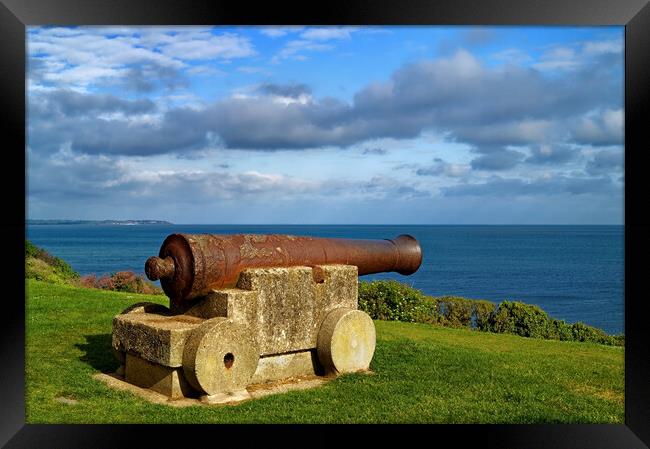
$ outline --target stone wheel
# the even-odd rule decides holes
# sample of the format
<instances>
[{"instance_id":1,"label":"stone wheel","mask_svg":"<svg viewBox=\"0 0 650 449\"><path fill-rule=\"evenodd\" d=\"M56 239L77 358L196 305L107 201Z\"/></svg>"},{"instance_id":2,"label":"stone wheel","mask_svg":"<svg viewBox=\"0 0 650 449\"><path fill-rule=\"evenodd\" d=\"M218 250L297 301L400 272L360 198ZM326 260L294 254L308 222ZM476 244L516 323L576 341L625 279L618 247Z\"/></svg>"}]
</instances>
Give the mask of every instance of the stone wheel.
<instances>
[{"instance_id":1,"label":"stone wheel","mask_svg":"<svg viewBox=\"0 0 650 449\"><path fill-rule=\"evenodd\" d=\"M319 360L327 372L339 374L367 370L374 354L376 342L376 334L374 324L370 316L361 311L348 308L338 308L328 313L322 324L318 334L317 351Z\"/></svg>"},{"instance_id":2,"label":"stone wheel","mask_svg":"<svg viewBox=\"0 0 650 449\"><path fill-rule=\"evenodd\" d=\"M245 388L250 381L257 367L259 356L259 349L254 339L244 327L236 324L227 318L220 317L207 320L194 330L187 339L183 354L183 368L186 379L195 389L208 395L213 395L219 393L231 393Z\"/></svg>"}]
</instances>

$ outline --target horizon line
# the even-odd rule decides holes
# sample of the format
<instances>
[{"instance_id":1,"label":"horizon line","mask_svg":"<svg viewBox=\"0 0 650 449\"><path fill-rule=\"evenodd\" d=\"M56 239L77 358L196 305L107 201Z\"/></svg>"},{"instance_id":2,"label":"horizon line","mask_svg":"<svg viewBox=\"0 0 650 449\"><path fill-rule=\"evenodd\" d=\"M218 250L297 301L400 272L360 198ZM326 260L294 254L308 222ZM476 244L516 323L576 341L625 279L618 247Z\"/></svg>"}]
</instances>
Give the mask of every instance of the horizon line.
<instances>
[{"instance_id":1,"label":"horizon line","mask_svg":"<svg viewBox=\"0 0 650 449\"><path fill-rule=\"evenodd\" d=\"M176 223L168 220L156 219L30 219L28 220L49 221L88 221L92 222L111 221L125 222L128 221L165 221L172 225L203 225L226 226L624 226L626 223L524 223L209 223L205 222L201 223Z\"/></svg>"}]
</instances>

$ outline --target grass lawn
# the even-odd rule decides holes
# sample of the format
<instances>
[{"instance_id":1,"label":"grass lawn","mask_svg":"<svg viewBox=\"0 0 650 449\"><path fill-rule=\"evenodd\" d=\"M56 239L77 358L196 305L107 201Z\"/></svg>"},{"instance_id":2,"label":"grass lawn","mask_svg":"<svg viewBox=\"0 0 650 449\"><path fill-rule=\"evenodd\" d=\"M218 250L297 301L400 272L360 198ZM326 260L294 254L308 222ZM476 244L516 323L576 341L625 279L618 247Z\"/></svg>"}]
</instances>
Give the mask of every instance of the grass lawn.
<instances>
[{"instance_id":1,"label":"grass lawn","mask_svg":"<svg viewBox=\"0 0 650 449\"><path fill-rule=\"evenodd\" d=\"M311 390L290 392L228 406L178 408L152 404L130 393L112 390L91 376L98 371L113 372L118 365L111 352L111 325L113 316L139 300L167 304L166 296L150 296L70 287L29 280L27 284L26 313L26 422L32 423L417 423L624 423L624 348L585 343L532 339L508 335L397 322L376 321L377 347L371 366L372 375L354 374L340 377L325 385Z\"/></svg>"}]
</instances>

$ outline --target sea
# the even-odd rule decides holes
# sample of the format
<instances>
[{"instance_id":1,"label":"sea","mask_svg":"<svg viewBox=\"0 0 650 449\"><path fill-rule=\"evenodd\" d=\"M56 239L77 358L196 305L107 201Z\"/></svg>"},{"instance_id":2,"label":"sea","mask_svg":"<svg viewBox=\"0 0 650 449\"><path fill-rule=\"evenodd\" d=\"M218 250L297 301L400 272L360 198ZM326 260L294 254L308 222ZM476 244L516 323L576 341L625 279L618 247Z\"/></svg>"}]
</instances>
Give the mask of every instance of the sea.
<instances>
[{"instance_id":1,"label":"sea","mask_svg":"<svg viewBox=\"0 0 650 449\"><path fill-rule=\"evenodd\" d=\"M270 233L363 239L378 239L393 238L401 234L410 234L420 242L424 260L419 270L410 276L388 273L363 276L364 280L395 279L434 296L453 295L494 301L515 300L539 306L551 316L571 323L579 321L602 329L611 334L623 333L624 327L624 227L620 225L567 226L549 225L530 226L472 225L228 225L157 224L150 225L67 224L63 225L28 225L25 237L54 255L63 259L82 275L94 273L98 275L128 270L143 274L146 258L157 254L165 237L172 233L208 233L223 234L246 233Z\"/></svg>"}]
</instances>

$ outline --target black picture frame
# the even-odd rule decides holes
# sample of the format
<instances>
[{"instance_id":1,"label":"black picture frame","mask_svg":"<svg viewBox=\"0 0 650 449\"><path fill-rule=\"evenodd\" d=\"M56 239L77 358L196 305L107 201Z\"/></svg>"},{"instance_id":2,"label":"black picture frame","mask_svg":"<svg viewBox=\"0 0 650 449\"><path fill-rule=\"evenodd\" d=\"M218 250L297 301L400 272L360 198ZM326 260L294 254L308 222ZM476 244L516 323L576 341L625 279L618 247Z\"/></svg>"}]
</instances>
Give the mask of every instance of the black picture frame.
<instances>
[{"instance_id":1,"label":"black picture frame","mask_svg":"<svg viewBox=\"0 0 650 449\"><path fill-rule=\"evenodd\" d=\"M0 345L3 364L0 370L0 397L3 405L0 417L0 443L12 447L131 447L142 436L145 447L203 444L196 439L207 438L218 444L242 444L257 436L269 442L277 438L278 444L340 444L334 431L342 429L368 443L395 436L402 441L415 441L414 430L425 444L439 444L445 440L456 446L515 448L644 448L650 445L650 355L647 320L643 308L650 250L650 222L644 217L648 179L642 171L648 146L648 112L650 104L650 5L644 0L582 0L569 2L558 0L469 0L439 1L339 0L313 4L308 2L292 3L215 1L129 0L1 0L0 7L0 119L5 125L2 186L4 201L2 225L2 275L11 285L5 283ZM271 24L353 25L360 24L401 25L625 25L625 37L625 425L471 425L403 426L266 426L262 432L252 432L238 426L181 426L111 425L51 425L25 424L25 331L24 284L23 245L25 229L25 178L20 178L25 166L25 82L25 26L56 25Z\"/></svg>"}]
</instances>

